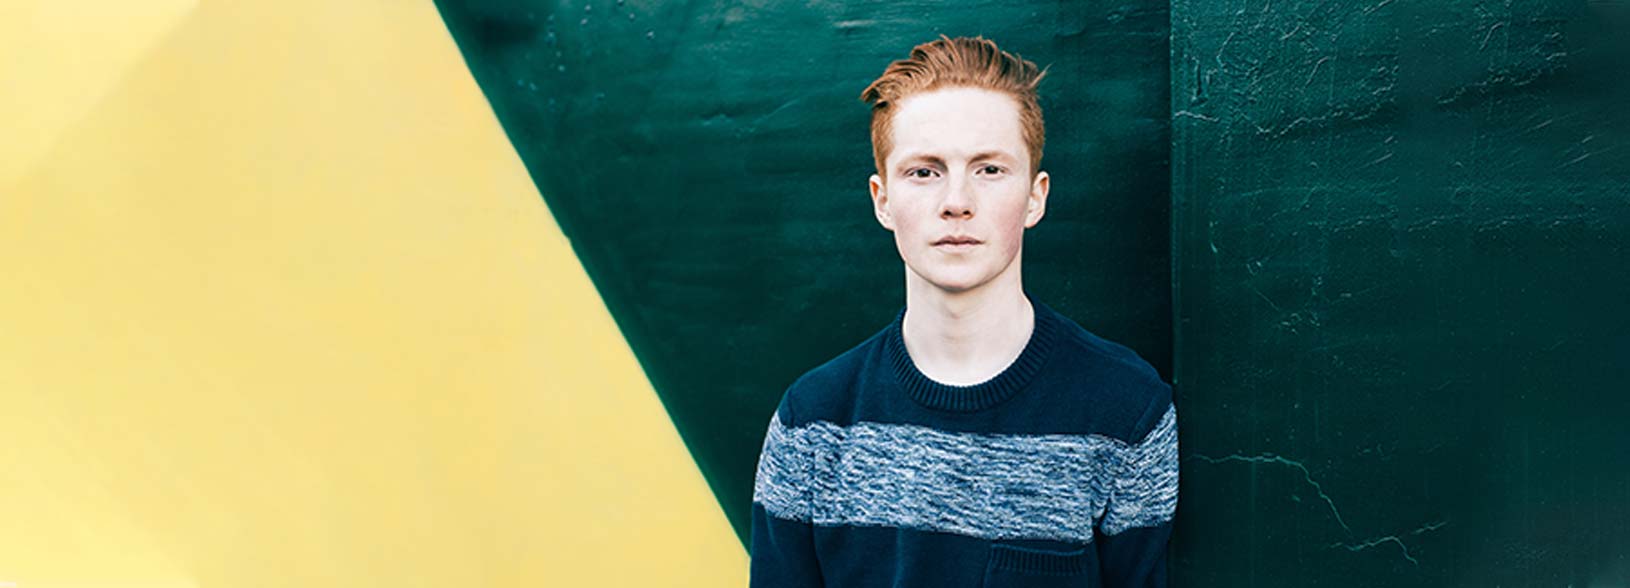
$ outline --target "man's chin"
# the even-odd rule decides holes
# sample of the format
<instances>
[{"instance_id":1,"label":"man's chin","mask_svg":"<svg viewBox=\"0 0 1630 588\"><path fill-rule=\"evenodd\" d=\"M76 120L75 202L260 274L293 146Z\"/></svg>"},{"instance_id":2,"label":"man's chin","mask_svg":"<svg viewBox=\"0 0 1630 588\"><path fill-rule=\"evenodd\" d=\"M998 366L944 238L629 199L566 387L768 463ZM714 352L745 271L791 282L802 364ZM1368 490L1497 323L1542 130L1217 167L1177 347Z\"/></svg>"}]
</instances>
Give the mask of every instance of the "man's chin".
<instances>
[{"instance_id":1,"label":"man's chin","mask_svg":"<svg viewBox=\"0 0 1630 588\"><path fill-rule=\"evenodd\" d=\"M971 277L939 277L925 279L931 286L944 293L953 295L966 293L978 290L989 283L989 278L978 279Z\"/></svg>"},{"instance_id":2,"label":"man's chin","mask_svg":"<svg viewBox=\"0 0 1630 588\"><path fill-rule=\"evenodd\" d=\"M918 271L908 265L907 270L922 285L947 295L960 295L979 290L991 284L999 274L995 273L979 273L971 267L945 268L933 268L940 271Z\"/></svg>"}]
</instances>

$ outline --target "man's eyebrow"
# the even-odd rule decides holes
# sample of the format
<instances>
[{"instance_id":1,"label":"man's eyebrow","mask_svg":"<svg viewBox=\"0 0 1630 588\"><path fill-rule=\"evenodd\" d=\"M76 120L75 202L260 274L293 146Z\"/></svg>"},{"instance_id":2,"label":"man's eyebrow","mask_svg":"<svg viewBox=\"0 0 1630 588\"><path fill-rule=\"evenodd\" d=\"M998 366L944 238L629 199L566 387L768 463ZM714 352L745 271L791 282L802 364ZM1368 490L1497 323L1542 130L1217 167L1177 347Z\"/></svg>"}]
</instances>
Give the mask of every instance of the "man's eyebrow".
<instances>
[{"instance_id":1,"label":"man's eyebrow","mask_svg":"<svg viewBox=\"0 0 1630 588\"><path fill-rule=\"evenodd\" d=\"M996 150L977 153L972 157L973 161L996 159L1007 159L1017 161L1017 157L1010 154L1004 151Z\"/></svg>"},{"instance_id":2,"label":"man's eyebrow","mask_svg":"<svg viewBox=\"0 0 1630 588\"><path fill-rule=\"evenodd\" d=\"M969 161L975 161L993 159L1007 159L1011 161L1017 161L1016 157L1004 151L998 150L991 150L974 154ZM945 161L938 156L930 154L910 154L902 160L902 164L917 161L922 161L930 163L944 165Z\"/></svg>"}]
</instances>

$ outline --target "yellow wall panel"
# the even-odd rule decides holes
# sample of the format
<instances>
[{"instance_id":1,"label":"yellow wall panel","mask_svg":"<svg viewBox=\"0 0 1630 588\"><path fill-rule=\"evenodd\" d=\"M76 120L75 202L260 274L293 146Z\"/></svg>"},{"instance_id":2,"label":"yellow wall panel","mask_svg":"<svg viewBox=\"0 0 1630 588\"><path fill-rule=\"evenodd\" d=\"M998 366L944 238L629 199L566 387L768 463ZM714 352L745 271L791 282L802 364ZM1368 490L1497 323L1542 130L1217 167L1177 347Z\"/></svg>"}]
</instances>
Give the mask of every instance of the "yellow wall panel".
<instances>
[{"instance_id":1,"label":"yellow wall panel","mask_svg":"<svg viewBox=\"0 0 1630 588\"><path fill-rule=\"evenodd\" d=\"M120 81L122 74L194 8L197 0L146 0L139 2L111 2L104 0L8 0L0 3L0 114L0 173L0 186L9 185L50 148L65 126L74 122Z\"/></svg>"},{"instance_id":2,"label":"yellow wall panel","mask_svg":"<svg viewBox=\"0 0 1630 588\"><path fill-rule=\"evenodd\" d=\"M641 371L472 80L431 4L379 0L332 3L303 1L201 3L136 58L80 118L67 122L26 171L0 187L0 384L0 582L26 588L80 586L719 586L745 583L746 557ZM32 67L20 86L34 93L12 104L43 104L84 84L52 84L53 69ZM9 111L0 120L13 125L30 112Z\"/></svg>"}]
</instances>

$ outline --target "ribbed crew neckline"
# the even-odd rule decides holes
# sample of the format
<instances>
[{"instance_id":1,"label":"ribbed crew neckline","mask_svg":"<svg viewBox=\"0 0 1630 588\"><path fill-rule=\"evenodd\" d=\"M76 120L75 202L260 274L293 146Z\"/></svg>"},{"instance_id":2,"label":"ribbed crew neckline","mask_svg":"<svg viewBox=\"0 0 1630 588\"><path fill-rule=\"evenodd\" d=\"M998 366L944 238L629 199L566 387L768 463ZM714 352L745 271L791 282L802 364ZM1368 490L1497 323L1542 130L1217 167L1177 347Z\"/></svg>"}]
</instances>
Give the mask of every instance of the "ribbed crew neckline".
<instances>
[{"instance_id":1,"label":"ribbed crew neckline","mask_svg":"<svg viewBox=\"0 0 1630 588\"><path fill-rule=\"evenodd\" d=\"M903 340L903 321L907 308L902 307L885 333L885 349L897 380L911 399L926 407L953 412L975 412L993 407L1011 398L1023 389L1040 370L1053 348L1060 319L1050 308L1037 301L1026 292L1033 308L1034 326L1030 337L1020 355L1009 365L996 375L980 383L964 386L945 384L929 378L918 369L909 355Z\"/></svg>"}]
</instances>

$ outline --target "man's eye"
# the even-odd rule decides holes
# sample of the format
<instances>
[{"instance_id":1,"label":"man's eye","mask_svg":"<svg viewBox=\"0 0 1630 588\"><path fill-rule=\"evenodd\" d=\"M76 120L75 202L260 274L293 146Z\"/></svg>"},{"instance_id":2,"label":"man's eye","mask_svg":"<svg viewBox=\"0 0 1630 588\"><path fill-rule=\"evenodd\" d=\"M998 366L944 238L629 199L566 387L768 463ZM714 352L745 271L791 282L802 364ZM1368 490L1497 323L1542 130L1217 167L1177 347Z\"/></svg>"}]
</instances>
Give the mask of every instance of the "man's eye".
<instances>
[{"instance_id":1,"label":"man's eye","mask_svg":"<svg viewBox=\"0 0 1630 588\"><path fill-rule=\"evenodd\" d=\"M1003 171L1000 167L993 165L988 165L981 168L981 171L987 174L999 174Z\"/></svg>"},{"instance_id":2,"label":"man's eye","mask_svg":"<svg viewBox=\"0 0 1630 588\"><path fill-rule=\"evenodd\" d=\"M925 168L917 168L907 172L909 177L920 178L927 178L932 177L932 170Z\"/></svg>"}]
</instances>

